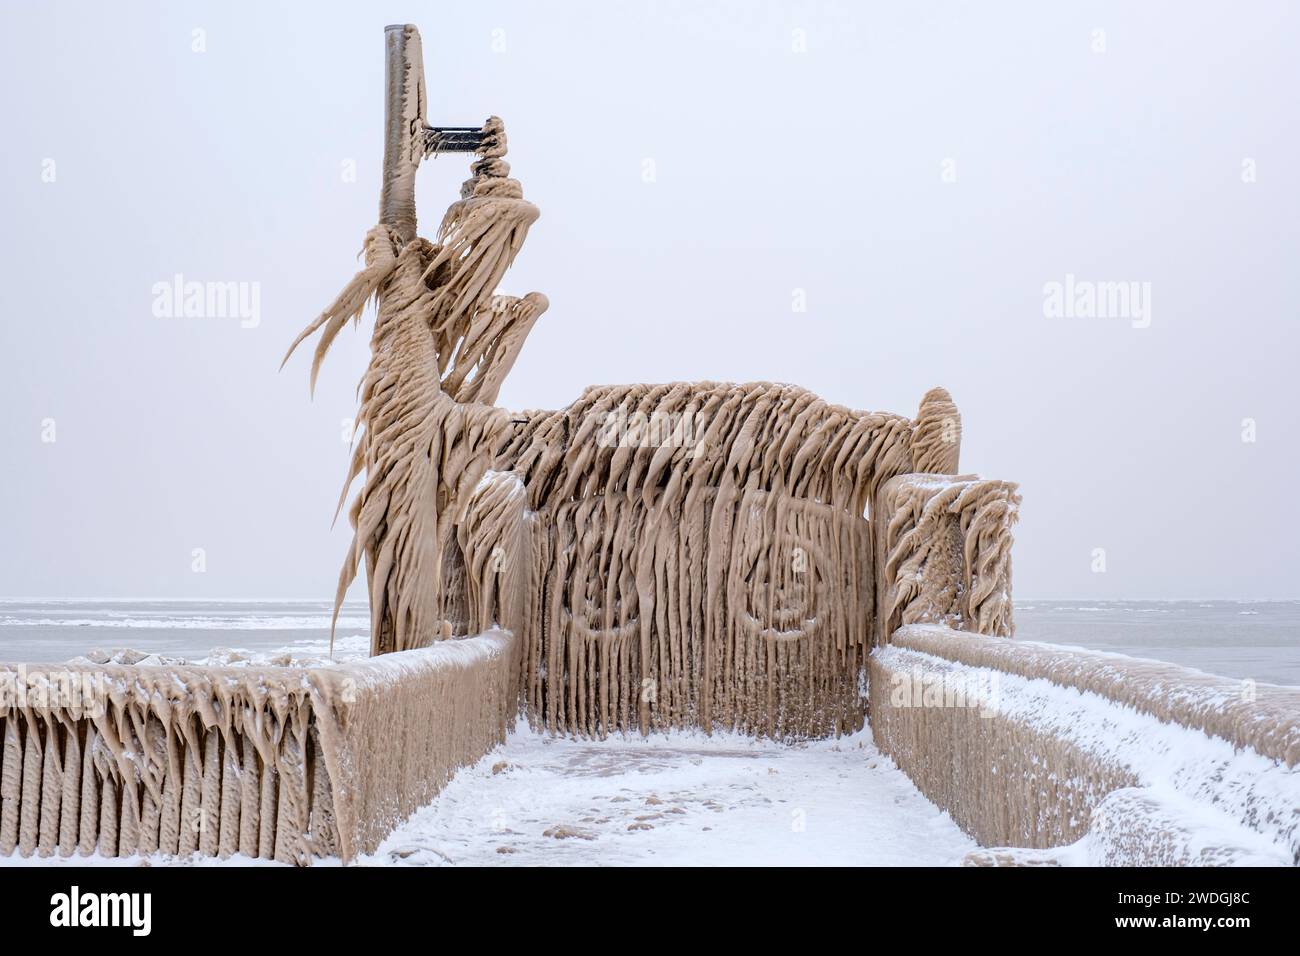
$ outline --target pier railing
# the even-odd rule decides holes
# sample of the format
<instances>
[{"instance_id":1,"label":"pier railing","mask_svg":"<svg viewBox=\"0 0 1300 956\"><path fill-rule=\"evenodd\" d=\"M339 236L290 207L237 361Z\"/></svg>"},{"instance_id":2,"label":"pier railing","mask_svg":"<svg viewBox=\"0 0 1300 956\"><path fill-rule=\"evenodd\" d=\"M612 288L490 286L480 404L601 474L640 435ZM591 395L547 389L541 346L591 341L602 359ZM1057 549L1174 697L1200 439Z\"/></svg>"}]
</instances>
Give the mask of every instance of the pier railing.
<instances>
[{"instance_id":1,"label":"pier railing","mask_svg":"<svg viewBox=\"0 0 1300 956\"><path fill-rule=\"evenodd\" d=\"M245 856L301 864L322 856L352 857L373 850L394 826L433 797L457 769L475 761L502 740L517 711L517 643L509 632L496 632L334 667L169 667L0 664L0 855L168 855Z\"/></svg>"},{"instance_id":2,"label":"pier railing","mask_svg":"<svg viewBox=\"0 0 1300 956\"><path fill-rule=\"evenodd\" d=\"M1009 641L931 624L898 629L887 647L877 648L870 661L870 721L877 745L911 777L920 790L985 847L998 848L976 856L975 863L1074 862L1127 865L1298 864L1300 850L1300 690L1212 676L1175 665L1065 647Z\"/></svg>"}]
</instances>

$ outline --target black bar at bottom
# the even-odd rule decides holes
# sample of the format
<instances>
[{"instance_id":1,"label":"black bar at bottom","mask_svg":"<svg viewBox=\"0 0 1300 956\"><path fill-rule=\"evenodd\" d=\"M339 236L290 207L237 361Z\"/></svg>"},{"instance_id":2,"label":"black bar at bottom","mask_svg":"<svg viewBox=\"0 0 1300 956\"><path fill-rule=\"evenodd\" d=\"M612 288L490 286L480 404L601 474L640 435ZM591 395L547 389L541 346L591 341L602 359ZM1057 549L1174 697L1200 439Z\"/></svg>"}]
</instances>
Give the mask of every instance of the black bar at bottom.
<instances>
[{"instance_id":1,"label":"black bar at bottom","mask_svg":"<svg viewBox=\"0 0 1300 956\"><path fill-rule=\"evenodd\" d=\"M630 899L650 913L666 938L676 939L687 925L695 942L711 935L733 948L751 937L770 943L773 931L797 934L803 948L843 939L844 915L879 939L901 937L912 951L925 953L936 944L958 943L968 952L973 944L1121 939L1183 943L1195 938L1213 942L1219 952L1234 952L1241 943L1294 932L1295 871L1236 869L863 869L850 874L731 872L724 875L705 869L679 869L670 874L638 868L596 875L571 872L563 878L569 900L557 903L555 875L537 870L506 869L415 872L413 867L314 867L136 866L7 866L0 859L0 889L6 939L12 943L34 934L97 936L131 944L160 942L176 951L206 934L228 932L257 949L284 939L302 947L368 929L389 939L426 931L432 904L444 920L502 943L512 932L536 934L541 926L555 939L584 939ZM130 926L72 927L67 916L75 888L83 909L88 895L149 893L147 938ZM613 880L619 893L605 893Z\"/></svg>"}]
</instances>

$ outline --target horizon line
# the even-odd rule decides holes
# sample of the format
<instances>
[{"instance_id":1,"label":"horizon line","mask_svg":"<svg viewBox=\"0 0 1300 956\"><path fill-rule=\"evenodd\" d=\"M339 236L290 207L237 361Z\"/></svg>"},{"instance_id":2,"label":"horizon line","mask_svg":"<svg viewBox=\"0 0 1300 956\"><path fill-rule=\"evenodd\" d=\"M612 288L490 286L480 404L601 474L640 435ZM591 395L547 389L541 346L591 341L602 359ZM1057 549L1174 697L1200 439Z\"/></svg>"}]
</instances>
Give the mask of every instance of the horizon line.
<instances>
[{"instance_id":1,"label":"horizon line","mask_svg":"<svg viewBox=\"0 0 1300 956\"><path fill-rule=\"evenodd\" d=\"M117 597L95 596L58 597L46 596L14 596L0 595L0 603L70 603L75 602L98 603L167 603L318 603L333 605L332 599L316 597L269 597L137 596ZM1100 604L1141 602L1168 603L1214 602L1219 603L1300 603L1300 597L1278 598L1209 597L1154 598L1150 597L1104 598L1080 597L1013 597L1013 605L1037 603L1088 602ZM341 603L368 603L367 598L346 599Z\"/></svg>"}]
</instances>

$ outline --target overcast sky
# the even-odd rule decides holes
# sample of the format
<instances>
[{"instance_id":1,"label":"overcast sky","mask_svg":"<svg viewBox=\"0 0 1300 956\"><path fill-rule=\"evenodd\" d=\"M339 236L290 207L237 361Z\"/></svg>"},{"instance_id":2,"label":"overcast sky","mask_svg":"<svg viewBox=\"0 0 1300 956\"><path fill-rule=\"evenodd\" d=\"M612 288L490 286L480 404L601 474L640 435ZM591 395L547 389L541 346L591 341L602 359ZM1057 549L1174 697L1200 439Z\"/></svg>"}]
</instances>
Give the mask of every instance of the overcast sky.
<instances>
[{"instance_id":1,"label":"overcast sky","mask_svg":"<svg viewBox=\"0 0 1300 956\"><path fill-rule=\"evenodd\" d=\"M4 4L0 34L3 116L0 323L0 596L330 597L350 530L329 525L348 457L341 436L368 353L369 323L341 335L309 401L309 350L276 373L286 345L353 275L363 234L376 221L383 114L383 25L411 21L423 30L431 122L475 126L491 113L505 118L514 173L543 212L504 288L551 298L500 398L508 408L562 407L590 383L693 379L790 381L852 408L912 414L929 386L947 386L964 414L963 470L1020 482L1024 500L1014 559L1017 598L1300 598L1300 440L1293 371L1300 351L1300 13L1295 3L933 4L691 4L384 3ZM158 289L180 273L185 281L246 283L246 308L221 317L166 316ZM1051 314L1049 288L1075 283L1134 282L1135 297L1119 317ZM426 163L416 190L427 235L468 173L463 156Z\"/></svg>"}]
</instances>

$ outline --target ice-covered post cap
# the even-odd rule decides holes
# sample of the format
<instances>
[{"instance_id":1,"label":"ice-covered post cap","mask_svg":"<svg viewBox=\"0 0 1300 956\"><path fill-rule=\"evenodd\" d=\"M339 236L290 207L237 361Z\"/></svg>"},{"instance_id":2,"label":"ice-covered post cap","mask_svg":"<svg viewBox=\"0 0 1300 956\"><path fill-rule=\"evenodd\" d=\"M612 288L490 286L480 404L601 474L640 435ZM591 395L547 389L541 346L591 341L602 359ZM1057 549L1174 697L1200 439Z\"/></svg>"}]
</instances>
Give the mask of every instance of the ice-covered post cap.
<instances>
[{"instance_id":1,"label":"ice-covered post cap","mask_svg":"<svg viewBox=\"0 0 1300 956\"><path fill-rule=\"evenodd\" d=\"M936 387L927 392L921 401L914 429L913 444L914 467L916 472L924 473L954 475L958 473L961 436L961 416L949 393L944 388Z\"/></svg>"}]
</instances>

